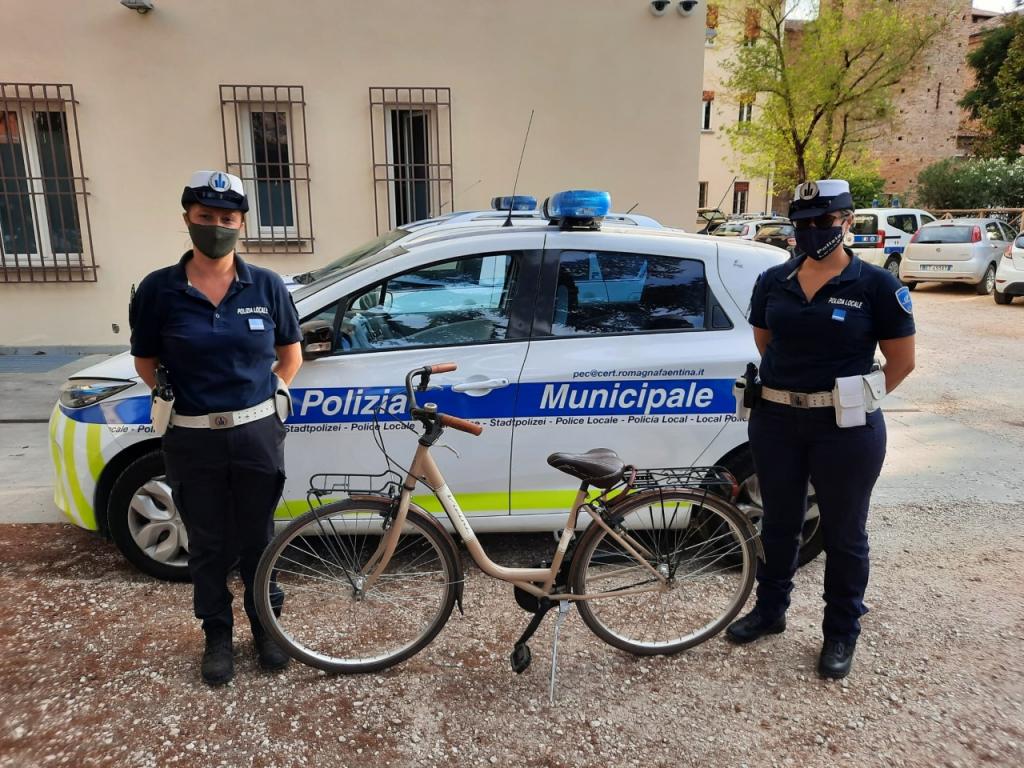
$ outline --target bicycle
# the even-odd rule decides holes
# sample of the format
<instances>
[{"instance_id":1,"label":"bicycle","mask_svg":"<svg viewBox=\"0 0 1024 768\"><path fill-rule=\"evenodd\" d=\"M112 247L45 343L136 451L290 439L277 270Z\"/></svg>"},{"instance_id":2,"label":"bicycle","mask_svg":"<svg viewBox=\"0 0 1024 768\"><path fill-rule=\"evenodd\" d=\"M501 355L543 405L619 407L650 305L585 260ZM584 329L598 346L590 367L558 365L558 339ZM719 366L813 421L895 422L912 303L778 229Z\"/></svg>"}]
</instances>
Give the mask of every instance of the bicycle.
<instances>
[{"instance_id":1,"label":"bicycle","mask_svg":"<svg viewBox=\"0 0 1024 768\"><path fill-rule=\"evenodd\" d=\"M432 642L458 604L461 613L464 575L456 541L440 522L410 500L419 481L432 491L473 560L485 575L513 584L517 604L535 615L515 645L510 661L518 673L530 664L528 641L549 610L558 605L560 622L571 603L576 603L584 623L605 642L636 655L674 654L705 641L723 629L741 610L752 588L760 544L750 521L731 501L738 491L735 479L719 467L641 470L628 466L610 449L595 449L582 454L551 454L548 463L582 481L550 563L527 569L496 564L487 555L430 453L447 427L478 436L483 426L438 411L435 404L418 405L415 394L428 391L431 376L456 370L456 364L448 363L410 370L405 381L411 418L423 428L411 466L383 490L358 490L348 485L349 499L314 506L277 534L262 556L256 576L257 608L266 631L295 659L328 672L359 673L380 671L406 660ZM592 520L576 537L581 512ZM286 610L281 605L279 585L289 595Z\"/></svg>"}]
</instances>

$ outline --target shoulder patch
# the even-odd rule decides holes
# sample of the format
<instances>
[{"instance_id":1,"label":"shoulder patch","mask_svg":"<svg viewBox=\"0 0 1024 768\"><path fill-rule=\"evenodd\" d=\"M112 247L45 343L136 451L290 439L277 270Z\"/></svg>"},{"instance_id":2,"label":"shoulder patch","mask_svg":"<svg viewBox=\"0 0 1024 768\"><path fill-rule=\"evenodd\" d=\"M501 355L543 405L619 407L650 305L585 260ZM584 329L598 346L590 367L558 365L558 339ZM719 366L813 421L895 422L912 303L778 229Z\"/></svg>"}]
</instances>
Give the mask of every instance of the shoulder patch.
<instances>
[{"instance_id":1,"label":"shoulder patch","mask_svg":"<svg viewBox=\"0 0 1024 768\"><path fill-rule=\"evenodd\" d=\"M902 309L908 314L913 314L913 309L909 287L903 286L896 291L895 295Z\"/></svg>"}]
</instances>

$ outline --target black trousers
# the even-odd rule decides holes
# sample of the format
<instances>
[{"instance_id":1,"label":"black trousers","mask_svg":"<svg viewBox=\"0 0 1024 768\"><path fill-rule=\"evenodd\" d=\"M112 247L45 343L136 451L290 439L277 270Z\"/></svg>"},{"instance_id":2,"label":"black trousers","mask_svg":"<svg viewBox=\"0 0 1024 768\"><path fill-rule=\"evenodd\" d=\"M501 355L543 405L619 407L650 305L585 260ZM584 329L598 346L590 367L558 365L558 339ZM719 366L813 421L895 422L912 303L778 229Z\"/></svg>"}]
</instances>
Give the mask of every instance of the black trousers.
<instances>
[{"instance_id":1,"label":"black trousers","mask_svg":"<svg viewBox=\"0 0 1024 768\"><path fill-rule=\"evenodd\" d=\"M227 586L228 574L237 560L245 588L244 608L254 630L259 627L254 599L253 582L260 557L273 535L273 514L282 492L285 478L283 449L286 430L275 414L255 422L220 430L170 427L162 439L167 477L175 503L182 517L189 538L189 569L192 578L195 616L201 620L204 631L229 629L233 626L232 595ZM275 583L271 590L272 602L279 611L284 595Z\"/></svg>"},{"instance_id":2,"label":"black trousers","mask_svg":"<svg viewBox=\"0 0 1024 768\"><path fill-rule=\"evenodd\" d=\"M886 451L886 429L881 410L867 415L867 425L842 429L837 426L832 408L801 409L763 402L751 414L748 433L764 505L762 536L765 559L758 567L757 607L767 617L778 617L788 608L798 556L799 538L805 516L808 481L813 484L818 503L826 558L824 582L824 617L822 626L825 637L848 641L855 640L860 632L859 618L868 610L862 602L869 576L869 549L866 524L871 493L880 472Z\"/></svg>"}]
</instances>

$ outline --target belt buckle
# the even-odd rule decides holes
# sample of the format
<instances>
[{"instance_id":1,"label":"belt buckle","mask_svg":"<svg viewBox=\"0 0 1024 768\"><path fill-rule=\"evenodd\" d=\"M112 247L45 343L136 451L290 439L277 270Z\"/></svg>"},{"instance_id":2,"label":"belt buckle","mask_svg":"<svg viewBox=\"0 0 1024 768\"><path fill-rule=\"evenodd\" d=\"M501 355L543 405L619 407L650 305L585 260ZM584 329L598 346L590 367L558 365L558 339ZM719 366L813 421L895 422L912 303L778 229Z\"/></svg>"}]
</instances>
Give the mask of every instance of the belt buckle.
<instances>
[{"instance_id":1,"label":"belt buckle","mask_svg":"<svg viewBox=\"0 0 1024 768\"><path fill-rule=\"evenodd\" d=\"M790 392L790 404L795 407L806 408L808 407L808 395L804 393Z\"/></svg>"},{"instance_id":2,"label":"belt buckle","mask_svg":"<svg viewBox=\"0 0 1024 768\"><path fill-rule=\"evenodd\" d=\"M209 414L210 429L226 429L234 426L234 414L231 412Z\"/></svg>"}]
</instances>

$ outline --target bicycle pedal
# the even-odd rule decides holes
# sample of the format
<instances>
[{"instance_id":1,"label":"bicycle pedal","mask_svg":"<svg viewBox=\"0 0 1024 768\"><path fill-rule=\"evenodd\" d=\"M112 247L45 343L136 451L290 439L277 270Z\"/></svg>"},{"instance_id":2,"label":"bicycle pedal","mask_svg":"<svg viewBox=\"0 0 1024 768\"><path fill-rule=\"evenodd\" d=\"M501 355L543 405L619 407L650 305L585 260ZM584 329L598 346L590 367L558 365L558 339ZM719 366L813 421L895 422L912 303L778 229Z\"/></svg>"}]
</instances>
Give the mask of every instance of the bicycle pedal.
<instances>
[{"instance_id":1,"label":"bicycle pedal","mask_svg":"<svg viewBox=\"0 0 1024 768\"><path fill-rule=\"evenodd\" d=\"M532 659L532 655L529 647L526 644L516 645L510 656L510 661L513 671L518 674L522 674L529 666Z\"/></svg>"}]
</instances>

